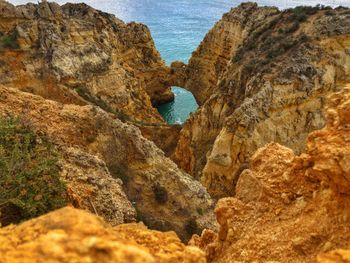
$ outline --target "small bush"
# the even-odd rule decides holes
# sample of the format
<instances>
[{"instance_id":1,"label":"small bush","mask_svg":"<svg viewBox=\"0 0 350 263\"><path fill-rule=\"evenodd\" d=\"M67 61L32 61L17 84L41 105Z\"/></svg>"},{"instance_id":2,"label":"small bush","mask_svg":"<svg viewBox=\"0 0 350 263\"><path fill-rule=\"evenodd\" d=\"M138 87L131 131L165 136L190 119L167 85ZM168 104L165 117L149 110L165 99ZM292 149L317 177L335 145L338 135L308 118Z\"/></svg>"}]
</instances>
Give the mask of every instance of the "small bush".
<instances>
[{"instance_id":1,"label":"small bush","mask_svg":"<svg viewBox=\"0 0 350 263\"><path fill-rule=\"evenodd\" d=\"M203 215L204 213L202 208L198 207L197 209L197 213L200 215Z\"/></svg>"},{"instance_id":2,"label":"small bush","mask_svg":"<svg viewBox=\"0 0 350 263\"><path fill-rule=\"evenodd\" d=\"M242 49L238 49L236 53L232 60L232 62L233 62L235 63L240 61L243 57L243 51Z\"/></svg>"},{"instance_id":3,"label":"small bush","mask_svg":"<svg viewBox=\"0 0 350 263\"><path fill-rule=\"evenodd\" d=\"M59 176L58 157L54 147L45 137L37 135L19 119L13 118L0 118L0 224L6 225L39 216L48 212L62 207L67 204L66 188L64 183L60 181Z\"/></svg>"},{"instance_id":4,"label":"small bush","mask_svg":"<svg viewBox=\"0 0 350 263\"><path fill-rule=\"evenodd\" d=\"M158 184L153 187L153 191L155 196L155 200L160 204L165 204L168 200L168 193L166 189Z\"/></svg>"},{"instance_id":5,"label":"small bush","mask_svg":"<svg viewBox=\"0 0 350 263\"><path fill-rule=\"evenodd\" d=\"M17 40L16 36L13 34L11 35L5 35L0 38L0 49L18 49L20 48L18 43Z\"/></svg>"}]
</instances>

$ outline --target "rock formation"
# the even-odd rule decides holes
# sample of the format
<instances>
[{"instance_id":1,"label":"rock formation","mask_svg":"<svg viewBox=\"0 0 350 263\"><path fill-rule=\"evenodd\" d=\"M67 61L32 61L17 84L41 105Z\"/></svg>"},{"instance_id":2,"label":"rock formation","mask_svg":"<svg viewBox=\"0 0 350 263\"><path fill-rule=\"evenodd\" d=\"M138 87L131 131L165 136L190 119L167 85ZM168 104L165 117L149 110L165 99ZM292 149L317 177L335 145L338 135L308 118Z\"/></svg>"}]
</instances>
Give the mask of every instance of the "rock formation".
<instances>
[{"instance_id":1,"label":"rock formation","mask_svg":"<svg viewBox=\"0 0 350 263\"><path fill-rule=\"evenodd\" d=\"M109 114L95 106L89 106L69 105L47 100L41 97L10 88L0 86L0 116L19 116L29 124L37 132L45 134L57 144L62 154L62 176L69 182L74 202L79 207L88 207L91 211L103 216L106 221L115 224L130 220L133 214L133 209L123 193L121 185L123 180L124 190L128 198L136 207L138 219L144 221L148 226L161 230L174 230L184 239L190 238L193 233L197 233L204 228L215 228L213 210L213 202L203 186L181 170L169 159L165 157L163 152L152 143L144 138L136 127L119 121L113 114Z\"/></svg>"},{"instance_id":2,"label":"rock formation","mask_svg":"<svg viewBox=\"0 0 350 263\"><path fill-rule=\"evenodd\" d=\"M179 131L166 124L158 112L153 106L173 100L174 96L170 89L169 74L170 69L166 66L155 46L147 26L135 22L126 24L112 15L94 9L84 4L68 4L61 6L55 3L43 2L39 4L29 4L16 7L4 1L0 1L0 84L36 94L61 103L83 105L92 104L116 115L120 120L137 125L145 136L153 141L170 156L174 151ZM159 141L157 136L160 133L166 136L166 141Z\"/></svg>"},{"instance_id":3,"label":"rock formation","mask_svg":"<svg viewBox=\"0 0 350 263\"><path fill-rule=\"evenodd\" d=\"M319 255L318 256L317 258L319 263L346 263L350 261L350 252L349 250L339 249L338 250L332 251L328 253L323 253Z\"/></svg>"},{"instance_id":4,"label":"rock formation","mask_svg":"<svg viewBox=\"0 0 350 263\"><path fill-rule=\"evenodd\" d=\"M63 190L71 206L23 223L0 228L0 262L203 262L269 261L292 262L346 262L349 258L350 234L350 84L350 10L346 8L304 7L281 11L273 7L260 7L252 3L245 3L227 13L206 36L187 64L175 61L169 69L161 59L146 26L134 22L126 24L113 16L96 10L84 4L60 5L46 2L16 6L0 0L0 118L18 117L36 134L47 137L57 150L59 171L55 179L66 186ZM182 126L166 124L153 106L173 99L170 85L185 87L193 93L201 108ZM164 233L149 230L142 224L123 224L142 220L150 228L169 232ZM326 118L324 114L326 99L331 94ZM212 197L219 200L215 209L219 231L214 216L214 202ZM188 247L179 240L189 240L194 233Z\"/></svg>"},{"instance_id":5,"label":"rock formation","mask_svg":"<svg viewBox=\"0 0 350 263\"><path fill-rule=\"evenodd\" d=\"M118 226L113 228L94 215L89 214L83 211L67 207L38 218L26 222L20 225L7 227L0 230L0 263L19 263L25 262L29 263L46 262L68 263L75 262L97 262L104 263L115 262L126 263L171 262L202 263L206 262L204 253L196 247L186 246L179 240L175 233L171 232L163 233L149 230L144 226L140 224L131 224Z\"/></svg>"},{"instance_id":6,"label":"rock formation","mask_svg":"<svg viewBox=\"0 0 350 263\"><path fill-rule=\"evenodd\" d=\"M174 230L184 239L190 238L192 234L205 227L214 228L213 203L206 191L201 185L176 167L155 145L144 139L138 129L121 122L137 125L145 136L155 142L169 155L173 154L179 133L179 127L171 127L166 124L153 106L173 99L167 77L169 71L155 47L149 31L145 25L134 23L126 24L112 15L98 11L84 4L67 4L62 6L44 1L39 4L29 4L16 7L4 1L0 1L0 83L6 84L0 88L1 96L0 114L23 117L38 132L48 135L57 145L61 154L62 178L68 182L69 195L74 206L87 209L102 216L106 221L114 225L139 219L146 223L151 227L164 230ZM39 95L44 99L24 93ZM59 102L50 102L44 98Z\"/></svg>"},{"instance_id":7,"label":"rock formation","mask_svg":"<svg viewBox=\"0 0 350 263\"><path fill-rule=\"evenodd\" d=\"M216 209L216 216L221 228L217 235L211 231L204 231L201 237L195 236L191 242L197 245L206 251L209 262L231 262L235 261L250 262L257 260L259 262L273 261L284 262L314 262L318 254L319 262L349 262L349 253L342 250L326 253L334 249L348 249L350 245L350 145L350 85L342 91L331 96L327 113L327 123L325 128L310 134L307 141L306 152L298 156L294 155L293 151L276 143L271 143L257 151L251 159L251 168L242 172L236 187L236 197L219 199Z\"/></svg>"},{"instance_id":8,"label":"rock formation","mask_svg":"<svg viewBox=\"0 0 350 263\"><path fill-rule=\"evenodd\" d=\"M175 153L175 160L179 166L204 184L213 197L233 196L236 183L241 172L248 167L248 160L256 150L270 142L275 142L291 148L298 154L304 149L305 140L309 132L322 128L325 123L323 112L325 96L336 90L337 86L350 81L350 10L346 8L331 9L324 7L300 7L290 10L281 11L270 7L260 7L252 3L245 3L233 9L222 18L206 36L191 58L188 65L177 62L172 65L171 78L179 80L177 84L193 92L197 101L202 107L184 124Z\"/></svg>"},{"instance_id":9,"label":"rock formation","mask_svg":"<svg viewBox=\"0 0 350 263\"><path fill-rule=\"evenodd\" d=\"M144 25L136 23L126 24L112 15L98 11L84 4L67 4L62 6L44 1L39 4L29 4L16 7L1 0L0 5L0 83L5 85L34 93L44 97L65 103L71 103L83 105L89 103L97 104L106 111L115 112L121 119L154 123L163 123L162 119L153 105L173 100L174 96L166 82L166 78L169 70L155 48L154 43L148 28Z\"/></svg>"}]
</instances>

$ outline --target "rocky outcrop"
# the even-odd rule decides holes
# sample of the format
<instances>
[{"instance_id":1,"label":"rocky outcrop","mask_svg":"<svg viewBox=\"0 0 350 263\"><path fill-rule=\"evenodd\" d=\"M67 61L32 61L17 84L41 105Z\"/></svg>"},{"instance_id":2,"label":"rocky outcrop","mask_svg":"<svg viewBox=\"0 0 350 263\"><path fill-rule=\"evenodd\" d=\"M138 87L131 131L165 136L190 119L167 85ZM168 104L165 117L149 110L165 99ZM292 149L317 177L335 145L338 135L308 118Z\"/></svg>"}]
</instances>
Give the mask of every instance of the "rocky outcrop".
<instances>
[{"instance_id":1,"label":"rocky outcrop","mask_svg":"<svg viewBox=\"0 0 350 263\"><path fill-rule=\"evenodd\" d=\"M29 4L16 7L4 1L0 1L0 84L37 94L50 99L65 103L72 103L80 105L91 103L117 115L121 120L138 121L153 123L163 123L161 116L152 105L172 101L174 97L166 81L169 70L166 66L155 46L148 28L144 25L136 23L130 23L126 24L112 15L98 11L84 4L67 4L62 6L44 1L38 4Z\"/></svg>"},{"instance_id":2,"label":"rocky outcrop","mask_svg":"<svg viewBox=\"0 0 350 263\"><path fill-rule=\"evenodd\" d=\"M349 250L341 249L337 249L339 250L332 251L328 253L323 253L319 255L318 256L317 258L319 263L346 263L350 261L350 252Z\"/></svg>"},{"instance_id":3,"label":"rocky outcrop","mask_svg":"<svg viewBox=\"0 0 350 263\"><path fill-rule=\"evenodd\" d=\"M142 136L140 130L133 126L120 121L113 114L109 114L95 106L88 106L68 105L46 100L41 97L13 89L0 86L0 115L6 115L19 116L37 132L45 134L57 144L63 154L63 167L62 176L68 181L71 186L73 198L78 207L88 206L90 210L104 217L110 223L120 223L119 217L124 213L126 218L130 218L130 204L126 210L122 205L125 198L121 191L121 180L126 194L137 210L137 218L153 228L163 230L175 230L182 239L189 239L193 233L198 233L204 228L215 228L213 210L213 202L203 186L181 170L169 159L165 157L163 152Z\"/></svg>"},{"instance_id":4,"label":"rocky outcrop","mask_svg":"<svg viewBox=\"0 0 350 263\"><path fill-rule=\"evenodd\" d=\"M331 96L327 113L327 123L325 128L310 134L307 141L306 152L297 156L289 149L276 143L271 143L257 151L251 159L251 168L243 171L236 186L236 197L220 199L216 208L216 216L221 228L217 235L211 231L204 231L201 237L195 236L190 243L197 245L206 251L208 262L251 262L255 261L262 262L268 261L289 262L315 262L318 254L319 262L347 262L349 253L343 250L327 253L332 250L350 248L350 197L350 85L342 91Z\"/></svg>"},{"instance_id":5,"label":"rocky outcrop","mask_svg":"<svg viewBox=\"0 0 350 263\"><path fill-rule=\"evenodd\" d=\"M67 192L70 202L74 207L87 210L94 214L101 216L104 220L112 225L116 225L129 222L135 222L137 217L135 209L132 204L128 199L123 188L122 180L113 178L104 162L98 156L90 154L76 147L69 147L61 146L59 149L61 156L59 164L61 168L60 176L67 185Z\"/></svg>"},{"instance_id":6,"label":"rocky outcrop","mask_svg":"<svg viewBox=\"0 0 350 263\"><path fill-rule=\"evenodd\" d=\"M17 226L13 225L0 230L1 253L0 262L4 263L35 262L58 262L62 263L75 262L123 262L127 263L146 262L171 262L202 263L206 262L204 253L196 247L186 246L179 240L175 233L171 232L164 233L148 230L143 224L133 224L123 225L113 228L109 225L103 222L100 218L79 210L67 207L30 221Z\"/></svg>"},{"instance_id":7,"label":"rocky outcrop","mask_svg":"<svg viewBox=\"0 0 350 263\"><path fill-rule=\"evenodd\" d=\"M280 11L275 8L260 7L252 3L245 3L227 13L222 18L207 35L193 55L188 66L177 62L172 65L173 77L179 79L179 84L193 92L201 107L185 124L180 136L174 157L179 166L204 184L213 197L234 196L235 186L241 172L248 167L249 159L257 149L272 141L291 148L298 154L303 151L308 133L323 127L325 123L323 112L325 97L336 90L337 86L350 81L350 18L350 11L346 8L333 9L318 7L301 7L290 10Z\"/></svg>"},{"instance_id":8,"label":"rocky outcrop","mask_svg":"<svg viewBox=\"0 0 350 263\"><path fill-rule=\"evenodd\" d=\"M239 7L224 15L207 34L197 49L192 55L187 66L180 62L174 62L171 66L173 78L177 85L185 88L192 92L198 104L203 105L217 89L217 83L221 78L226 68L230 61L244 41L249 35L254 27L265 22L272 16L278 13L278 9L273 7L267 7L257 8L257 4L245 3Z\"/></svg>"}]
</instances>

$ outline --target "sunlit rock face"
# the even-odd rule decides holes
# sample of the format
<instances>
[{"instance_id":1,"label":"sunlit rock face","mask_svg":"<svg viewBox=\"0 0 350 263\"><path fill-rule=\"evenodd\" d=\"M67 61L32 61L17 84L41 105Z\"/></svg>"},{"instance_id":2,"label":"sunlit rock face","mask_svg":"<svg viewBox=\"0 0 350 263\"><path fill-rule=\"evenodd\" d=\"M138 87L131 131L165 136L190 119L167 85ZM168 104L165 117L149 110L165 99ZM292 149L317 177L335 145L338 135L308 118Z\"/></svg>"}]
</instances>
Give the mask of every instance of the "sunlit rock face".
<instances>
[{"instance_id":1,"label":"sunlit rock face","mask_svg":"<svg viewBox=\"0 0 350 263\"><path fill-rule=\"evenodd\" d=\"M45 99L39 96L0 86L0 116L18 116L31 125L34 130L47 136L59 146L61 152L63 169L62 176L69 184L72 191L72 203L78 207L86 208L92 212L103 216L106 221L115 224L122 223L125 218L126 223L135 218L144 222L150 227L161 230L174 230L184 240L189 239L193 233L198 233L204 228L215 229L215 220L213 212L214 203L205 189L200 183L181 170L152 142L144 138L136 127L122 122L116 118L113 114L109 114L95 106L84 106L63 104Z\"/></svg>"},{"instance_id":2,"label":"sunlit rock face","mask_svg":"<svg viewBox=\"0 0 350 263\"><path fill-rule=\"evenodd\" d=\"M168 79L169 70L164 63L155 47L148 28L144 25L136 23L126 24L112 15L98 11L84 4L67 4L62 6L44 1L39 4L29 4L16 7L6 2L0 1L0 72L1 94L0 114L18 116L33 124L34 129L47 135L61 147L62 159L62 178L70 183L72 203L77 207L87 209L102 216L113 225L138 219L155 229L176 231L183 240L189 239L193 233L198 233L204 228L215 228L215 222L212 208L214 204L203 186L177 167L155 144L145 138L152 140L169 155L173 154L179 133L179 127L169 127L153 106L173 99Z\"/></svg>"},{"instance_id":3,"label":"sunlit rock face","mask_svg":"<svg viewBox=\"0 0 350 263\"><path fill-rule=\"evenodd\" d=\"M104 222L98 217L80 210L67 207L30 221L17 226L10 226L0 230L0 234L1 248L0 246L1 257L0 262L13 263L26 262L30 263L39 262L58 262L62 263L81 262L97 262L106 263L110 262L131 263L179 262L190 263L206 263L204 254L199 248L183 245L174 232L169 232L165 233L149 230L143 224L129 224L116 227L112 227Z\"/></svg>"},{"instance_id":4,"label":"sunlit rock face","mask_svg":"<svg viewBox=\"0 0 350 263\"><path fill-rule=\"evenodd\" d=\"M295 155L292 150L276 143L271 143L256 151L251 160L251 167L242 173L237 183L235 197L220 199L215 210L220 227L220 231L216 234L211 231L204 231L201 237L195 235L190 244L195 244L206 251L208 262L269 262L317 262L347 262L349 258L349 251L343 250L350 247L350 179L350 84L341 91L329 97L326 117L326 127L321 130L312 132L308 137L305 152L300 155Z\"/></svg>"},{"instance_id":5,"label":"sunlit rock face","mask_svg":"<svg viewBox=\"0 0 350 263\"><path fill-rule=\"evenodd\" d=\"M39 4L31 4L15 7L1 0L0 5L0 34L1 40L0 47L2 51L0 55L0 83L64 103L71 103L83 105L90 103L96 104L105 110L115 113L121 120L141 121L149 123L163 123L162 118L152 105L172 101L174 97L166 81L168 70L155 47L149 30L146 25L135 23L125 23L114 16L94 9L84 4L66 4L62 6L44 1Z\"/></svg>"},{"instance_id":6,"label":"sunlit rock face","mask_svg":"<svg viewBox=\"0 0 350 263\"><path fill-rule=\"evenodd\" d=\"M324 112L325 96L337 90L337 86L350 81L350 43L349 39L350 29L350 11L346 7L333 10L326 8L302 8L284 11L269 7L260 7L252 3L245 3L227 13L223 17L206 36L191 58L188 65L178 62L172 64L172 78L179 80L177 84L191 91L201 106L186 122L181 132L174 159L179 166L204 184L213 197L217 198L234 195L236 183L242 171L249 167L249 159L257 149L272 141L288 147L299 153L304 149L306 138L309 132L322 128L325 124Z\"/></svg>"}]
</instances>

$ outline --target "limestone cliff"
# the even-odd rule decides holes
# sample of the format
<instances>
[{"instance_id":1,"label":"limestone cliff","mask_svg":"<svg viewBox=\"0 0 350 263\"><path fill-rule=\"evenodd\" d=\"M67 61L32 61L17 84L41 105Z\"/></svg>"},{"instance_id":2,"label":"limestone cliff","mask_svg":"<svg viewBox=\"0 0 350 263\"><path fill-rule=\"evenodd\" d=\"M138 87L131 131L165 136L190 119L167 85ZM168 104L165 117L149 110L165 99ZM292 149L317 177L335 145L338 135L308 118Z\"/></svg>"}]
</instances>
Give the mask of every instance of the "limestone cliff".
<instances>
[{"instance_id":1,"label":"limestone cliff","mask_svg":"<svg viewBox=\"0 0 350 263\"><path fill-rule=\"evenodd\" d=\"M186 246L179 240L175 233L171 232L164 233L148 230L144 225L138 224L132 224L119 226L113 228L97 217L82 211L67 207L30 221L17 226L10 226L0 230L0 263L29 263L50 262L54 263L89 262L94 262L107 263L111 262L130 263L166 262L202 263L206 262L204 253L196 247Z\"/></svg>"},{"instance_id":2,"label":"limestone cliff","mask_svg":"<svg viewBox=\"0 0 350 263\"><path fill-rule=\"evenodd\" d=\"M151 227L161 230L174 230L184 239L190 238L193 233L197 233L204 228L215 228L213 210L213 202L203 186L181 170L169 159L165 157L163 152L151 142L144 138L136 127L119 121L113 114L108 114L98 107L90 106L69 105L47 100L41 97L10 88L0 86L0 115L6 115L19 116L30 125L37 132L45 134L55 142L62 151L62 175L69 183L72 192L73 204L79 207L88 207L90 211L103 216L105 220L113 224L121 223L125 216L129 221L133 216L133 209L123 193L121 186L122 182L125 193L137 210L137 217Z\"/></svg>"},{"instance_id":3,"label":"limestone cliff","mask_svg":"<svg viewBox=\"0 0 350 263\"><path fill-rule=\"evenodd\" d=\"M64 103L72 103L82 105L89 103L97 105L107 111L115 113L120 119L156 123L163 123L162 119L153 105L173 100L173 95L166 81L168 70L155 47L150 32L146 26L135 22L126 24L112 15L98 11L84 4L67 4L62 6L44 1L38 4L29 4L16 7L4 1L0 1L0 83Z\"/></svg>"},{"instance_id":4,"label":"limestone cliff","mask_svg":"<svg viewBox=\"0 0 350 263\"><path fill-rule=\"evenodd\" d=\"M191 242L206 250L208 262L252 262L256 260L260 262L274 261L283 262L315 262L318 254L319 262L349 262L349 253L344 250L350 248L350 191L350 85L342 91L331 96L327 113L327 123L325 128L310 134L307 141L306 152L297 156L289 149L276 143L272 143L258 150L251 159L251 168L241 174L236 187L236 197L220 199L216 208L217 219L220 225L220 230L218 234L208 231L204 231L201 237L195 236ZM335 249L340 249L331 253L327 253Z\"/></svg>"},{"instance_id":5,"label":"limestone cliff","mask_svg":"<svg viewBox=\"0 0 350 263\"><path fill-rule=\"evenodd\" d=\"M172 64L172 78L178 79L180 85L193 92L201 107L185 124L180 136L174 158L180 167L202 182L214 197L233 196L236 183L242 170L248 167L248 160L256 150L270 142L276 142L288 147L299 153L303 150L308 132L322 128L325 123L323 112L325 96L336 90L337 86L350 81L350 12L348 8L303 7L282 11L275 8L260 7L252 3L245 3L233 9L222 18L207 35L194 53L187 66L178 62Z\"/></svg>"}]
</instances>

